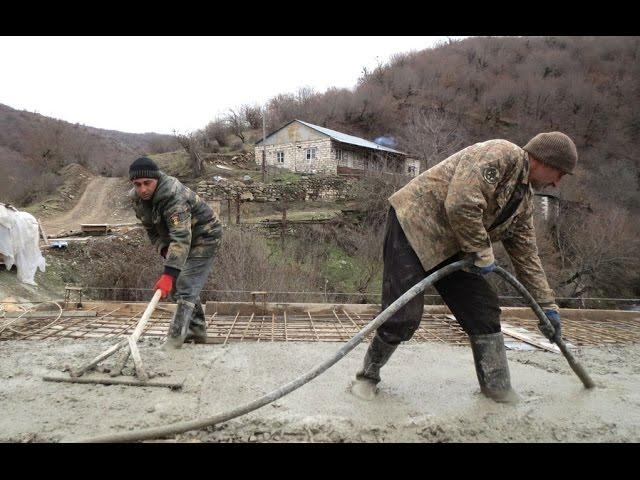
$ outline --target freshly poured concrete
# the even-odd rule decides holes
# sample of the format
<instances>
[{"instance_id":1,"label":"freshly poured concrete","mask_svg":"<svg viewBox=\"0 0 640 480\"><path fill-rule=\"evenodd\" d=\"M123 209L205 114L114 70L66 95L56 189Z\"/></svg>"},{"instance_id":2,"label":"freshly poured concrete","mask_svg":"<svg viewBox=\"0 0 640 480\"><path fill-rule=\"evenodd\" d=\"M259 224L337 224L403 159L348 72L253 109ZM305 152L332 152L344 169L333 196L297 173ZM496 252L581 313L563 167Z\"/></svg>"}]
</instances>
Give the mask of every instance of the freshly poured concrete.
<instances>
[{"instance_id":1,"label":"freshly poured concrete","mask_svg":"<svg viewBox=\"0 0 640 480\"><path fill-rule=\"evenodd\" d=\"M382 442L636 442L640 441L640 346L585 348L575 353L599 387L586 391L561 355L546 352L508 351L513 385L524 401L516 406L496 404L480 395L470 349L434 343L401 345L382 372L379 396L372 402L359 401L347 389L363 358L366 345L361 345L321 376L287 396L252 413L205 430L175 436L177 441ZM60 371L67 363L76 366L87 361L112 344L115 340L0 341L0 442L36 441L57 442L212 416L252 400L292 380L333 354L341 344L323 343L235 343L227 345L190 345L169 354L158 350L159 340L144 340L139 346L146 368L157 373L160 380L186 380L181 392L161 388L93 385L43 382L44 375L69 375Z\"/></svg>"}]
</instances>

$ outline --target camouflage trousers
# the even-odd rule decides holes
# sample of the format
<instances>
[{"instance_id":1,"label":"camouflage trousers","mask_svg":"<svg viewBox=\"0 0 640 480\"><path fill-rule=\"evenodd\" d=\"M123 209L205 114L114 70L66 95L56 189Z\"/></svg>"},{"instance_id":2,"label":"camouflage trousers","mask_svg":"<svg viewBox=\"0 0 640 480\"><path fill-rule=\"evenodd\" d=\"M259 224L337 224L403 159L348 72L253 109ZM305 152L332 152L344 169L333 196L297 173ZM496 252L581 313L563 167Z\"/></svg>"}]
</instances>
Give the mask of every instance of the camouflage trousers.
<instances>
[{"instance_id":1,"label":"camouflage trousers","mask_svg":"<svg viewBox=\"0 0 640 480\"><path fill-rule=\"evenodd\" d=\"M500 332L500 311L497 293L482 275L459 270L436 282L434 286L454 315L456 319L466 333L470 335L488 334ZM425 271L417 255L409 243L397 219L395 211L391 206L388 216L383 250L384 260L382 294L382 311L409 289L430 274L447 265L462 258L462 253L452 256L429 271ZM408 341L419 327L424 307L424 295L418 295L410 301L378 328L377 332L385 342L396 345L403 341Z\"/></svg>"},{"instance_id":2,"label":"camouflage trousers","mask_svg":"<svg viewBox=\"0 0 640 480\"><path fill-rule=\"evenodd\" d=\"M215 256L208 257L188 257L186 262L177 279L172 294L172 300L177 301L182 300L194 304L193 314L189 325L206 327L205 316L200 297L200 294L212 269Z\"/></svg>"}]
</instances>

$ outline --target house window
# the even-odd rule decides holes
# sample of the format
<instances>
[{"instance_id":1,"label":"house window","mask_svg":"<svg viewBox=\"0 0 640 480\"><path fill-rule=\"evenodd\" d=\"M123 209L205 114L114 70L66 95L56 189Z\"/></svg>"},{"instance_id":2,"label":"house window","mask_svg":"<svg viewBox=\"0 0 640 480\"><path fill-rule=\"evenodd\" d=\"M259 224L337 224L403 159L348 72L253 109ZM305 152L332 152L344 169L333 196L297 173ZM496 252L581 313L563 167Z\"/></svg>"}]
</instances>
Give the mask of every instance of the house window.
<instances>
[{"instance_id":1,"label":"house window","mask_svg":"<svg viewBox=\"0 0 640 480\"><path fill-rule=\"evenodd\" d=\"M314 147L306 149L306 158L307 160L311 160L316 159L317 151L317 147Z\"/></svg>"},{"instance_id":2,"label":"house window","mask_svg":"<svg viewBox=\"0 0 640 480\"><path fill-rule=\"evenodd\" d=\"M343 159L343 151L340 149L336 149L335 152L335 159L338 161L342 161Z\"/></svg>"},{"instance_id":3,"label":"house window","mask_svg":"<svg viewBox=\"0 0 640 480\"><path fill-rule=\"evenodd\" d=\"M416 171L416 169L415 165L409 165L407 168L407 173L414 175Z\"/></svg>"},{"instance_id":4,"label":"house window","mask_svg":"<svg viewBox=\"0 0 640 480\"><path fill-rule=\"evenodd\" d=\"M342 156L343 165L345 165L350 168L354 167L353 166L353 157L354 156L350 155L349 151L343 151Z\"/></svg>"},{"instance_id":5,"label":"house window","mask_svg":"<svg viewBox=\"0 0 640 480\"><path fill-rule=\"evenodd\" d=\"M282 151L278 151L276 154L277 158L277 162L280 163L284 163L284 152Z\"/></svg>"}]
</instances>

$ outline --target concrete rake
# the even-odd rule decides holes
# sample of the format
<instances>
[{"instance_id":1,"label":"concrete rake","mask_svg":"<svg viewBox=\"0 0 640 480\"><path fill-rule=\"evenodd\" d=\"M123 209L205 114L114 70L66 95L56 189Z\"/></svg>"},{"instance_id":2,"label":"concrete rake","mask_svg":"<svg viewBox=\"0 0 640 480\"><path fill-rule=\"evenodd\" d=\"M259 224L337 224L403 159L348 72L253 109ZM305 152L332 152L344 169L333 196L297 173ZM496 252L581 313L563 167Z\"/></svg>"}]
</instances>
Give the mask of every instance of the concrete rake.
<instances>
[{"instance_id":1,"label":"concrete rake","mask_svg":"<svg viewBox=\"0 0 640 480\"><path fill-rule=\"evenodd\" d=\"M53 377L47 376L43 377L44 381L90 384L123 385L133 386L164 387L172 389L182 389L182 383L176 383L151 380L144 367L140 353L137 346L137 342L157 305L161 297L161 291L157 290L146 308L133 333L123 340L106 350L89 362L76 369L70 369L70 377ZM93 369L100 363L122 349L121 358L116 362L116 366L110 373L110 377L79 378L84 374ZM129 378L114 378L121 376L129 357L133 358L137 380Z\"/></svg>"}]
</instances>

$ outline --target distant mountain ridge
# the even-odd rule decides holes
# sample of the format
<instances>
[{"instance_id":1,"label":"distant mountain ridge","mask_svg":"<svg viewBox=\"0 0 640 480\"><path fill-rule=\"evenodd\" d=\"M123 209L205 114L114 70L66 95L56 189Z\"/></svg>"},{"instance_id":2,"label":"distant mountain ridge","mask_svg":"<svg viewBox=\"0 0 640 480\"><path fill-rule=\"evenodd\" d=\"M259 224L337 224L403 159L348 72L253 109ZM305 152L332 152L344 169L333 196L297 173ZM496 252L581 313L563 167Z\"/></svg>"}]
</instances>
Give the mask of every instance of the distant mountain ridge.
<instances>
[{"instance_id":1,"label":"distant mountain ridge","mask_svg":"<svg viewBox=\"0 0 640 480\"><path fill-rule=\"evenodd\" d=\"M19 202L29 189L39 188L50 191L57 185L56 174L61 168L72 163L77 163L100 175L122 175L126 173L127 166L136 156L173 150L179 147L171 135L151 133L130 133L101 129L72 123L0 104L0 179L8 179L10 182L0 182L0 200Z\"/></svg>"}]
</instances>

